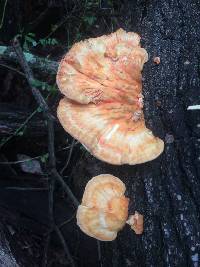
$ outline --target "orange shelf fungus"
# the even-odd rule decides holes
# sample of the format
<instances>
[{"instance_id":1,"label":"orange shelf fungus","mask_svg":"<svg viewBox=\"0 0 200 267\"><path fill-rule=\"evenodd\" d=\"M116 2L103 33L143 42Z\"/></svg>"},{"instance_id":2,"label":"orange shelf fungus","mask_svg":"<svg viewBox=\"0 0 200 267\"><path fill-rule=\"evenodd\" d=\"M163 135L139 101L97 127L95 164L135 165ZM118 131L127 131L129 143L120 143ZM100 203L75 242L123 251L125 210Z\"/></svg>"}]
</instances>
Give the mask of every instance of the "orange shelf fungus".
<instances>
[{"instance_id":1,"label":"orange shelf fungus","mask_svg":"<svg viewBox=\"0 0 200 267\"><path fill-rule=\"evenodd\" d=\"M158 65L159 63L160 65L160 57L154 57L153 62L154 60L154 63Z\"/></svg>"},{"instance_id":2,"label":"orange shelf fungus","mask_svg":"<svg viewBox=\"0 0 200 267\"><path fill-rule=\"evenodd\" d=\"M115 239L119 230L125 225L128 215L128 207L129 199L124 196L124 194L126 189L124 184L121 180L114 176L107 174L104 174L94 177L87 183L82 200L82 202L79 206L77 212L77 223L81 230L86 234L99 240L104 241L111 241Z\"/></svg>"},{"instance_id":3,"label":"orange shelf fungus","mask_svg":"<svg viewBox=\"0 0 200 267\"><path fill-rule=\"evenodd\" d=\"M126 223L129 224L136 234L142 234L143 232L143 215L140 214L136 211L134 215L130 215L129 218Z\"/></svg>"},{"instance_id":4,"label":"orange shelf fungus","mask_svg":"<svg viewBox=\"0 0 200 267\"><path fill-rule=\"evenodd\" d=\"M60 90L65 96L60 102L57 112L60 121L65 130L82 143L93 155L99 159L115 165L128 164L132 165L146 162L154 159L160 155L164 148L164 144L162 140L154 136L150 130L146 128L143 113L142 79L141 72L144 64L148 59L148 55L145 49L140 47L140 36L134 32L129 32L119 29L114 33L96 38L92 38L78 43L74 45L61 61L57 75L57 83Z\"/></svg>"}]
</instances>

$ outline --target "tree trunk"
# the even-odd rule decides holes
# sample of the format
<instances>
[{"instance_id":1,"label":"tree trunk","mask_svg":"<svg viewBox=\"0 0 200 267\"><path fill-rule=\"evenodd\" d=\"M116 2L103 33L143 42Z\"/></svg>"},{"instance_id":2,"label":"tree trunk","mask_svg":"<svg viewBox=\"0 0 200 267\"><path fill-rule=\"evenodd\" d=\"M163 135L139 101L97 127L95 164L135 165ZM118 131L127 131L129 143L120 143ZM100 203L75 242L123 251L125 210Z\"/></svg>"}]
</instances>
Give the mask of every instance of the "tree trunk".
<instances>
[{"instance_id":1,"label":"tree trunk","mask_svg":"<svg viewBox=\"0 0 200 267\"><path fill-rule=\"evenodd\" d=\"M142 38L142 46L148 51L149 61L145 65L143 72L143 93L145 97L145 117L148 127L158 136L165 140L165 149L162 155L153 161L135 166L112 166L102 162L88 155L82 167L81 163L76 169L74 175L74 184L79 191L81 198L85 184L91 177L104 173L109 173L115 175L125 182L127 189L127 194L130 199L130 213L133 214L136 210L144 216L144 233L140 236L135 235L127 225L119 234L115 242L101 242L101 259L103 267L112 266L146 266L150 267L175 266L199 266L200 258L200 163L200 112L186 110L189 105L200 104L199 68L200 50L199 42L200 36L200 1L176 0L154 1L137 0L135 1L126 1L125 16L122 24L126 30L138 32ZM156 56L160 57L160 64L156 65L152 60Z\"/></svg>"}]
</instances>

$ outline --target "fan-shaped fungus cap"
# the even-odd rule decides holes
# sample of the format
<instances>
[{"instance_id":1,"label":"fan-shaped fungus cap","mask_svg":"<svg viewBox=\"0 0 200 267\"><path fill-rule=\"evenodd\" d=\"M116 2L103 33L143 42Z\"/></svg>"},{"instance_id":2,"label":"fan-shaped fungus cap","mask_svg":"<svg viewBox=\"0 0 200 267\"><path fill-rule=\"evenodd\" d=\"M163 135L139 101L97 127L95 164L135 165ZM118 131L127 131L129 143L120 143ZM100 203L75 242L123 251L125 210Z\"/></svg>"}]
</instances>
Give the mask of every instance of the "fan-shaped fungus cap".
<instances>
[{"instance_id":1,"label":"fan-shaped fungus cap","mask_svg":"<svg viewBox=\"0 0 200 267\"><path fill-rule=\"evenodd\" d=\"M126 223L130 225L132 227L130 228L134 230L136 234L142 234L143 232L143 215L140 214L136 211L134 215L130 215L129 218Z\"/></svg>"},{"instance_id":2,"label":"fan-shaped fungus cap","mask_svg":"<svg viewBox=\"0 0 200 267\"><path fill-rule=\"evenodd\" d=\"M111 241L115 239L119 230L125 225L128 214L128 207L129 199L124 196L125 189L125 185L121 180L114 176L108 174L104 174L92 178L86 186L82 200L82 202L79 206L77 212L77 223L83 232L90 236L102 241Z\"/></svg>"},{"instance_id":3,"label":"fan-shaped fungus cap","mask_svg":"<svg viewBox=\"0 0 200 267\"><path fill-rule=\"evenodd\" d=\"M129 32L120 29L114 33L97 38L92 38L75 44L62 60L60 64L57 76L57 83L60 90L66 97L60 101L57 113L59 119L65 130L87 147L93 155L102 160L112 164L136 164L146 162L155 158L162 153L164 146L163 141L153 136L152 132L146 128L142 109L143 103L141 73L142 68L148 57L146 50L140 47L140 38L138 34Z\"/></svg>"}]
</instances>

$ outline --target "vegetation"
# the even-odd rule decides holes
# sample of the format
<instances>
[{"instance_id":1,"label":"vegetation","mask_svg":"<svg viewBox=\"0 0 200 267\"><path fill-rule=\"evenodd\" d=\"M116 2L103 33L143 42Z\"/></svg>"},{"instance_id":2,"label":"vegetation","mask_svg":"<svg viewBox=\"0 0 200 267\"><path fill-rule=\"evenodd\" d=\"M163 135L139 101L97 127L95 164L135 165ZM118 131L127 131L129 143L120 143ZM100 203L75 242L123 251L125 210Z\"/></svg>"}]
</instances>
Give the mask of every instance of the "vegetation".
<instances>
[{"instance_id":1,"label":"vegetation","mask_svg":"<svg viewBox=\"0 0 200 267\"><path fill-rule=\"evenodd\" d=\"M42 211L51 217L44 216L46 227L44 233L32 233L39 236L40 241L31 244L35 252L35 246L41 247L44 252L39 254L39 258L32 256L28 266L55 266L62 266L69 262L74 267L74 260L68 251L74 251L74 241L66 241L61 231L69 229L69 222L76 230L75 215L76 210L71 204L77 205L77 200L70 190L73 186L72 174L77 166L88 153L84 147L65 133L56 121L55 125L56 109L60 97L55 81L55 76L41 71L35 66L33 76L28 73L30 69L22 65L19 57L18 60L19 64L4 61L0 62L0 76L5 82L0 95L0 100L6 109L4 117L10 120L0 120L0 132L1 136L0 145L0 166L6 170L2 182L6 179L6 186L20 199L20 190L33 192L27 200L27 204L33 199L36 204L35 210L39 204L41 197L34 194L35 191L41 190L45 196L45 206ZM111 1L95 1L91 0L67 1L62 0L54 1L33 1L29 0L24 3L20 1L11 2L6 0L0 3L0 45L7 47L13 44L13 40L18 40L22 49L34 61L35 56L55 61L59 61L63 54L76 42L89 37L93 37L110 32L118 27L118 19L120 8L119 0L115 4ZM25 220L29 215L33 226L37 220L41 223L41 218L37 210L35 216L31 216L29 207L24 207ZM54 231L60 241L57 250L57 257L53 251L55 247L55 240L49 241ZM65 202L65 216L59 209L55 211L55 206L64 204ZM37 183L29 179L25 181L23 177L33 175L37 175ZM44 99L50 111L38 100L37 96ZM55 144L52 135L53 124L55 128ZM14 112L9 110L10 104L14 108ZM22 253L22 260L26 261L26 256ZM21 214L16 203L15 210ZM10 224L15 226L16 222L11 220ZM23 234L17 229L22 238ZM16 51L20 52L16 44ZM37 95L34 101L35 91ZM3 112L0 107L0 114ZM94 255L92 260L96 260ZM54 212L58 213L55 217ZM12 174L7 170L11 170Z\"/></svg>"}]
</instances>

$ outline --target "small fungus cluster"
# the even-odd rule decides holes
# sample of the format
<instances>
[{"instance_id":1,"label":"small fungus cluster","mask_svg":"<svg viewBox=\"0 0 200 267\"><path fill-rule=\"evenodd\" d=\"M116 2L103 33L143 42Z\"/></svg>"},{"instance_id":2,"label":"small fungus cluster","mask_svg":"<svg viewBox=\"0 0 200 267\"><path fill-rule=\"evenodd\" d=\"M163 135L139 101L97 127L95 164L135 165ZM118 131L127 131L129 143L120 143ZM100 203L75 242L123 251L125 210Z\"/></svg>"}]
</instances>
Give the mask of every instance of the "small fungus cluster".
<instances>
[{"instance_id":1,"label":"small fungus cluster","mask_svg":"<svg viewBox=\"0 0 200 267\"><path fill-rule=\"evenodd\" d=\"M142 78L141 72L144 64L148 59L148 55L145 49L141 48L140 43L140 36L136 33L124 31L120 29L113 33L96 38L91 38L75 44L64 57L60 63L57 75L57 84L64 97L60 102L57 110L57 114L60 121L65 130L86 147L89 152L97 158L108 163L117 165L126 164L132 165L146 162L154 159L162 153L164 148L164 142L153 134L150 130L146 128L143 111ZM115 239L119 230L125 225L128 215L128 199L124 196L125 186L121 180L111 175L100 175L95 177L87 184L83 197L82 202L77 211L77 222L81 229L87 234L98 239L107 241ZM136 213L129 218L127 222L137 234L141 234L143 230L143 216L138 213Z\"/></svg>"}]
</instances>

